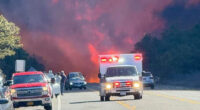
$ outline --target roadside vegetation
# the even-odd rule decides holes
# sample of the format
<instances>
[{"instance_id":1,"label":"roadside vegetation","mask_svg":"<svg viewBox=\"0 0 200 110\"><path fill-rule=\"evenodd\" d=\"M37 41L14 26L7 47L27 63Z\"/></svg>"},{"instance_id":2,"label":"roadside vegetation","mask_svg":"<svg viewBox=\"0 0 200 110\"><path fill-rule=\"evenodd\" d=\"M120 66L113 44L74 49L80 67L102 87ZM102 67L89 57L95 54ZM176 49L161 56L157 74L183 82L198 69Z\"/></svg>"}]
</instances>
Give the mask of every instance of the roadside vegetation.
<instances>
[{"instance_id":1,"label":"roadside vegetation","mask_svg":"<svg viewBox=\"0 0 200 110\"><path fill-rule=\"evenodd\" d=\"M160 37L151 35L152 34L147 34L142 40L135 45L135 51L144 53L144 69L151 71L157 76L164 80L165 79L178 79L182 80L187 77L183 77L194 73L199 74L200 68L200 25L198 25L200 24L196 25L192 28L188 29L180 29L175 27L171 27L167 29L162 33Z\"/></svg>"},{"instance_id":2,"label":"roadside vegetation","mask_svg":"<svg viewBox=\"0 0 200 110\"><path fill-rule=\"evenodd\" d=\"M1 15L0 16L0 70L2 70L4 74L5 74L7 79L11 79L10 78L15 71L15 60L18 59L22 59L26 60L26 70L27 70L31 67L33 67L38 70L44 70L44 66L38 62L34 56L30 56L22 47L23 47L22 43L20 41L21 37L20 35L20 31L19 27L17 27L14 23L10 22L8 22L6 18Z\"/></svg>"}]
</instances>

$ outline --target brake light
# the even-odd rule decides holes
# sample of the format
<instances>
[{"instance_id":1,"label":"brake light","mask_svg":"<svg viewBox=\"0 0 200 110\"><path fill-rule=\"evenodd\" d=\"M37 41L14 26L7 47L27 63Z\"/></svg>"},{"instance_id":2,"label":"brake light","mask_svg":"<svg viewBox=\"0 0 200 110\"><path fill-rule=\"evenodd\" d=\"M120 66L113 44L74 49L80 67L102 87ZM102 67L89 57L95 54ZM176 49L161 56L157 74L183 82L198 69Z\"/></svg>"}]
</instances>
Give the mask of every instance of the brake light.
<instances>
[{"instance_id":1,"label":"brake light","mask_svg":"<svg viewBox=\"0 0 200 110\"><path fill-rule=\"evenodd\" d=\"M132 87L133 82L129 81L127 81L126 84L126 86L131 87Z\"/></svg>"},{"instance_id":2,"label":"brake light","mask_svg":"<svg viewBox=\"0 0 200 110\"><path fill-rule=\"evenodd\" d=\"M120 87L120 82L114 82L113 84L114 88L116 88Z\"/></svg>"},{"instance_id":3,"label":"brake light","mask_svg":"<svg viewBox=\"0 0 200 110\"><path fill-rule=\"evenodd\" d=\"M134 59L138 61L141 60L142 60L142 54L136 54L135 56L134 54Z\"/></svg>"}]
</instances>

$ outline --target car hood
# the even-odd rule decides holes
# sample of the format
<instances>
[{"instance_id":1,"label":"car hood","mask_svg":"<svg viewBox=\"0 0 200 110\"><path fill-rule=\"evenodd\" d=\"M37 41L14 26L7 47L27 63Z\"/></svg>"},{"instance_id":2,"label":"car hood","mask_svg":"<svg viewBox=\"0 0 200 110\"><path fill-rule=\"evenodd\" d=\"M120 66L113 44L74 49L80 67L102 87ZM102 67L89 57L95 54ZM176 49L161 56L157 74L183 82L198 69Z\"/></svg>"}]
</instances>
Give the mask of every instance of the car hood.
<instances>
[{"instance_id":1,"label":"car hood","mask_svg":"<svg viewBox=\"0 0 200 110\"><path fill-rule=\"evenodd\" d=\"M119 82L132 81L139 81L139 76L122 76L118 77L108 77L106 78L106 82L117 82L115 81Z\"/></svg>"},{"instance_id":2,"label":"car hood","mask_svg":"<svg viewBox=\"0 0 200 110\"><path fill-rule=\"evenodd\" d=\"M22 88L35 87L41 87L42 86L43 87L47 85L47 83L26 83L22 84L15 84L11 86L12 89L17 88Z\"/></svg>"}]
</instances>

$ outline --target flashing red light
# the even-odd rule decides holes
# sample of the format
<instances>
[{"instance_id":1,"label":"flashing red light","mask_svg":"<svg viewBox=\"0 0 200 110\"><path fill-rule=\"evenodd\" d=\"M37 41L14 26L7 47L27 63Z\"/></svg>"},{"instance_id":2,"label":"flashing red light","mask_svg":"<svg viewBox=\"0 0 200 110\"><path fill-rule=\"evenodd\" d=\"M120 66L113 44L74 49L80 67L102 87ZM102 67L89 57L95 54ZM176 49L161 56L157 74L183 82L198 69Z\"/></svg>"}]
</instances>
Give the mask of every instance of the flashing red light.
<instances>
[{"instance_id":1,"label":"flashing red light","mask_svg":"<svg viewBox=\"0 0 200 110\"><path fill-rule=\"evenodd\" d=\"M120 87L120 82L114 82L113 86L115 87L113 88L117 87L115 88Z\"/></svg>"},{"instance_id":2,"label":"flashing red light","mask_svg":"<svg viewBox=\"0 0 200 110\"><path fill-rule=\"evenodd\" d=\"M113 56L115 57L103 57L99 60L103 63L108 63L106 62L110 63L117 62L119 61L119 57L117 56Z\"/></svg>"},{"instance_id":3,"label":"flashing red light","mask_svg":"<svg viewBox=\"0 0 200 110\"><path fill-rule=\"evenodd\" d=\"M101 62L107 62L107 58L101 58Z\"/></svg>"},{"instance_id":4,"label":"flashing red light","mask_svg":"<svg viewBox=\"0 0 200 110\"><path fill-rule=\"evenodd\" d=\"M142 60L142 54L136 54L134 57L134 59L138 61L138 60Z\"/></svg>"},{"instance_id":5,"label":"flashing red light","mask_svg":"<svg viewBox=\"0 0 200 110\"><path fill-rule=\"evenodd\" d=\"M119 57L117 56L116 56L112 57L112 58L114 62L118 62L119 61Z\"/></svg>"},{"instance_id":6,"label":"flashing red light","mask_svg":"<svg viewBox=\"0 0 200 110\"><path fill-rule=\"evenodd\" d=\"M109 62L113 62L113 59L111 58L108 59Z\"/></svg>"},{"instance_id":7,"label":"flashing red light","mask_svg":"<svg viewBox=\"0 0 200 110\"><path fill-rule=\"evenodd\" d=\"M132 83L133 84L131 81L127 81L126 84L126 86L132 87Z\"/></svg>"}]
</instances>

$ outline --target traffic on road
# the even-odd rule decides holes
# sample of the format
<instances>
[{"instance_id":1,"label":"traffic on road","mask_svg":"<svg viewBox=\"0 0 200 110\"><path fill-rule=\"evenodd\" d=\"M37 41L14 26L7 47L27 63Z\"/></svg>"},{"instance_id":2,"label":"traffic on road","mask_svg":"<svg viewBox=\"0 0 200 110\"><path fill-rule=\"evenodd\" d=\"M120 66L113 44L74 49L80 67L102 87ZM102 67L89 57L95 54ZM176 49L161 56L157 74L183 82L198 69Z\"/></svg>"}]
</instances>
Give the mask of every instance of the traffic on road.
<instances>
[{"instance_id":1,"label":"traffic on road","mask_svg":"<svg viewBox=\"0 0 200 110\"><path fill-rule=\"evenodd\" d=\"M153 110L189 110L196 110L200 109L200 96L197 91L189 91L183 88L179 89L173 87L169 87L157 84L155 84L152 73L142 70L142 54L138 53L132 54L122 54L100 55L99 58L99 72L98 76L100 80L100 83L87 83L84 77L81 72L70 72L67 74L63 71L55 73L51 70L48 72L34 71L30 71L13 73L11 80L4 81L1 77L0 102L1 106L0 110L14 110L12 109L21 110L44 110L82 110L80 109L89 110L100 110L104 109L107 110L111 109L120 110ZM191 94L193 96L191 98L187 93ZM146 87L150 87L152 89L144 88ZM181 91L181 94L178 93Z\"/></svg>"}]
</instances>

